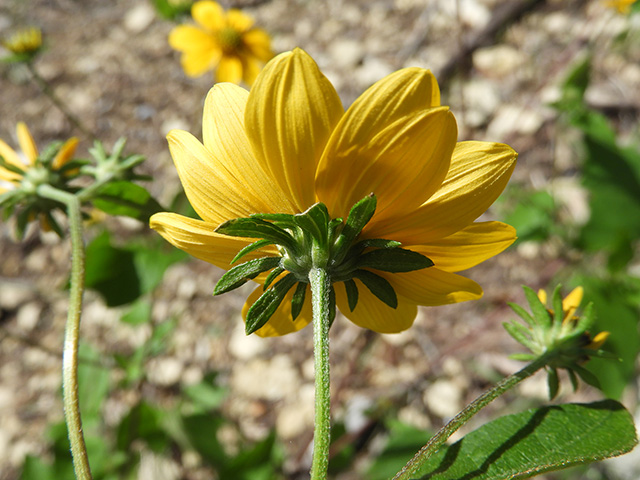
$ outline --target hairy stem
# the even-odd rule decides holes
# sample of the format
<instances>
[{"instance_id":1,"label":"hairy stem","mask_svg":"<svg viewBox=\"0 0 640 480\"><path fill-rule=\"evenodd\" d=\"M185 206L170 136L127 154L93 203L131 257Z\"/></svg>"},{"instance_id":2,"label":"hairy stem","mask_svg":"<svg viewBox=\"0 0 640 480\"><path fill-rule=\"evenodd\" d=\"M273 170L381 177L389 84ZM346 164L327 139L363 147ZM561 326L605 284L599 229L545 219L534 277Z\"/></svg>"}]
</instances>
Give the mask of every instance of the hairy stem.
<instances>
[{"instance_id":1,"label":"hairy stem","mask_svg":"<svg viewBox=\"0 0 640 480\"><path fill-rule=\"evenodd\" d=\"M330 293L331 285L327 272L321 268L312 268L309 274L312 298L314 342L315 382L315 420L313 454L310 480L325 480L327 476L329 457L330 435L330 383L329 350Z\"/></svg>"},{"instance_id":2,"label":"hairy stem","mask_svg":"<svg viewBox=\"0 0 640 480\"><path fill-rule=\"evenodd\" d=\"M67 426L76 478L80 480L88 480L92 479L83 433L79 404L78 381L78 353L80 322L84 286L85 264L85 254L82 233L82 221L80 209L80 201L74 195L54 188L45 184L38 187L38 194L66 205L68 213L72 249L69 303L63 351L63 369L62 376L64 413Z\"/></svg>"},{"instance_id":3,"label":"hairy stem","mask_svg":"<svg viewBox=\"0 0 640 480\"><path fill-rule=\"evenodd\" d=\"M406 480L413 479L415 474L427 461L446 441L450 436L469 420L479 411L495 399L509 390L525 379L529 377L542 368L547 365L552 355L545 353L519 371L505 378L496 385L490 390L481 395L468 405L434 435L428 442L403 468L392 480Z\"/></svg>"}]
</instances>

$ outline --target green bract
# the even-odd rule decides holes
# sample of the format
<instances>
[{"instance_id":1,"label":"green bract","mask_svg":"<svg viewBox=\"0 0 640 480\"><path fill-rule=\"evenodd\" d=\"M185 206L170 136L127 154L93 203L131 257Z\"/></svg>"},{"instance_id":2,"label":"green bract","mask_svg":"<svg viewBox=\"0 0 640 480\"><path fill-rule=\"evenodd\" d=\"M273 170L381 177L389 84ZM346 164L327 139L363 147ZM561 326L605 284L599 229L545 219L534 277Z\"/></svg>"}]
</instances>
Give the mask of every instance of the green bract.
<instances>
[{"instance_id":1,"label":"green bract","mask_svg":"<svg viewBox=\"0 0 640 480\"><path fill-rule=\"evenodd\" d=\"M266 255L235 266L222 276L214 290L214 295L225 293L239 287L264 272L271 271L264 284L264 292L247 312L246 331L248 335L262 327L269 320L291 288L298 284L292 299L291 313L292 321L298 316L303 306L311 269L320 268L326 271L332 283L344 281L350 310L354 310L358 302L358 288L353 279L357 278L379 299L392 308L397 308L397 297L394 289L388 281L370 270L390 272L408 272L431 267L433 262L423 254L400 248L400 242L383 239L370 239L358 241L359 234L373 216L376 208L376 197L372 193L355 204L351 209L346 222L341 219L331 219L324 203L317 203L301 214L258 214L225 222L216 229L217 233L238 237L255 238L260 239L242 249L234 259L234 263L249 253L268 245L276 245L278 255ZM331 295L335 304L335 291ZM271 287L276 278L280 279Z\"/></svg>"}]
</instances>

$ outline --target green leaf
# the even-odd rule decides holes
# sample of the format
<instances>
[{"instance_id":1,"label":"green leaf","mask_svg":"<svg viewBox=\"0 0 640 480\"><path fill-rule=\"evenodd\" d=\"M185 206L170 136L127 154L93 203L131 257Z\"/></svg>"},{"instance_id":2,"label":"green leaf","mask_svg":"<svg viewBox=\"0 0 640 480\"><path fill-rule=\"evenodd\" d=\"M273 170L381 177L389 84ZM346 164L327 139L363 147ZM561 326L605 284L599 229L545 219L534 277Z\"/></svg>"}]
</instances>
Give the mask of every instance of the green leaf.
<instances>
[{"instance_id":1,"label":"green leaf","mask_svg":"<svg viewBox=\"0 0 640 480\"><path fill-rule=\"evenodd\" d=\"M356 270L353 275L354 278L358 278L371 292L373 294L384 303L393 308L397 308L397 297L395 291L389 282L382 277L367 270Z\"/></svg>"},{"instance_id":2,"label":"green leaf","mask_svg":"<svg viewBox=\"0 0 640 480\"><path fill-rule=\"evenodd\" d=\"M191 385L184 388L184 393L195 405L195 406L203 411L209 411L220 407L225 399L227 398L228 390L220 386L215 383L216 377L215 373L213 374L208 374L200 383Z\"/></svg>"},{"instance_id":3,"label":"green leaf","mask_svg":"<svg viewBox=\"0 0 640 480\"><path fill-rule=\"evenodd\" d=\"M358 289L356 284L354 280L349 279L349 280L344 281L350 311L352 311L356 308L358 301Z\"/></svg>"},{"instance_id":4,"label":"green leaf","mask_svg":"<svg viewBox=\"0 0 640 480\"><path fill-rule=\"evenodd\" d=\"M204 461L218 468L225 468L229 460L222 445L217 437L217 433L221 426L224 425L224 421L221 417L207 413L186 416L182 420L183 428L192 447L203 457Z\"/></svg>"},{"instance_id":5,"label":"green leaf","mask_svg":"<svg viewBox=\"0 0 640 480\"><path fill-rule=\"evenodd\" d=\"M307 286L309 284L299 282L292 298L291 309L292 320L296 320L300 313L303 307L306 294Z\"/></svg>"},{"instance_id":6,"label":"green leaf","mask_svg":"<svg viewBox=\"0 0 640 480\"><path fill-rule=\"evenodd\" d=\"M570 404L549 406L499 418L479 428L455 443L441 449L409 476L401 477L414 480L451 480L455 479L494 480L513 478L527 478L541 473L558 470L584 463L596 461L629 452L637 443L635 428L631 415L617 402L609 400L588 404Z\"/></svg>"},{"instance_id":7,"label":"green leaf","mask_svg":"<svg viewBox=\"0 0 640 480\"><path fill-rule=\"evenodd\" d=\"M274 268L280 264L281 257L263 257L257 259L251 260L242 264L238 265L225 273L217 283L214 289L213 295L219 295L234 290L257 276L261 273Z\"/></svg>"},{"instance_id":8,"label":"green leaf","mask_svg":"<svg viewBox=\"0 0 640 480\"><path fill-rule=\"evenodd\" d=\"M504 322L503 326L508 333L518 342L530 350L535 350L535 346L531 338L531 331L521 324L516 322L508 323Z\"/></svg>"},{"instance_id":9,"label":"green leaf","mask_svg":"<svg viewBox=\"0 0 640 480\"><path fill-rule=\"evenodd\" d=\"M329 321L329 326L330 328L335 320L337 308L336 307L336 300L335 289L333 284L331 284L329 290L329 303L328 307Z\"/></svg>"},{"instance_id":10,"label":"green leaf","mask_svg":"<svg viewBox=\"0 0 640 480\"><path fill-rule=\"evenodd\" d=\"M370 268L378 270L396 273L401 272L408 272L423 269L433 266L433 261L420 253L409 250L398 248L392 248L388 249L381 249L373 250L364 254L359 257L357 266L360 268Z\"/></svg>"},{"instance_id":11,"label":"green leaf","mask_svg":"<svg viewBox=\"0 0 640 480\"><path fill-rule=\"evenodd\" d=\"M127 216L141 221L147 223L150 216L165 209L156 201L146 189L139 185L126 181L117 181L108 183L98 190L97 195L92 201L93 205L97 208L111 215Z\"/></svg>"},{"instance_id":12,"label":"green leaf","mask_svg":"<svg viewBox=\"0 0 640 480\"><path fill-rule=\"evenodd\" d=\"M249 253L266 246L274 244L268 240L261 239L248 245L240 250L236 256L232 259L231 264L233 264L241 258Z\"/></svg>"},{"instance_id":13,"label":"green leaf","mask_svg":"<svg viewBox=\"0 0 640 480\"><path fill-rule=\"evenodd\" d=\"M538 297L536 292L529 287L523 286L524 292L531 309L533 315L532 316L536 324L544 326L551 326L551 317L545 305L544 306Z\"/></svg>"},{"instance_id":14,"label":"green leaf","mask_svg":"<svg viewBox=\"0 0 640 480\"><path fill-rule=\"evenodd\" d=\"M291 250L295 252L295 242L291 235L285 230L273 224L258 218L238 218L226 222L216 228L215 232L226 235L248 238L265 239Z\"/></svg>"},{"instance_id":15,"label":"green leaf","mask_svg":"<svg viewBox=\"0 0 640 480\"><path fill-rule=\"evenodd\" d=\"M247 335L249 335L265 325L277 309L288 292L297 280L293 274L289 274L280 280L271 288L261 295L248 310L246 318L245 330Z\"/></svg>"},{"instance_id":16,"label":"green leaf","mask_svg":"<svg viewBox=\"0 0 640 480\"><path fill-rule=\"evenodd\" d=\"M508 306L521 318L530 326L536 325L537 323L529 313L524 308L517 304L511 302L507 302Z\"/></svg>"},{"instance_id":17,"label":"green leaf","mask_svg":"<svg viewBox=\"0 0 640 480\"><path fill-rule=\"evenodd\" d=\"M335 249L335 257L339 263L341 262L351 245L372 217L375 212L377 201L375 195L371 194L358 202L351 208L345 225L342 231L336 240Z\"/></svg>"},{"instance_id":18,"label":"green leaf","mask_svg":"<svg viewBox=\"0 0 640 480\"><path fill-rule=\"evenodd\" d=\"M116 436L117 446L120 451L129 451L133 443L137 440L143 440L150 449L157 452L161 452L168 447L170 440L162 424L165 412L143 401L133 407L129 412L121 421L117 429Z\"/></svg>"},{"instance_id":19,"label":"green leaf","mask_svg":"<svg viewBox=\"0 0 640 480\"><path fill-rule=\"evenodd\" d=\"M547 379L549 399L552 400L557 396L559 389L559 380L558 376L557 369L550 367L547 371Z\"/></svg>"},{"instance_id":20,"label":"green leaf","mask_svg":"<svg viewBox=\"0 0 640 480\"><path fill-rule=\"evenodd\" d=\"M268 274L266 278L262 289L266 291L274 280L285 271L285 268L281 267L282 266L277 266Z\"/></svg>"},{"instance_id":21,"label":"green leaf","mask_svg":"<svg viewBox=\"0 0 640 480\"><path fill-rule=\"evenodd\" d=\"M39 458L31 455L27 455L22 466L21 480L56 480L59 478L53 466L51 466L45 463Z\"/></svg>"},{"instance_id":22,"label":"green leaf","mask_svg":"<svg viewBox=\"0 0 640 480\"><path fill-rule=\"evenodd\" d=\"M294 220L298 226L311 235L320 246L325 246L328 238L328 226L330 219L328 211L326 207L323 203L316 203L304 212L294 216Z\"/></svg>"},{"instance_id":23,"label":"green leaf","mask_svg":"<svg viewBox=\"0 0 640 480\"><path fill-rule=\"evenodd\" d=\"M132 325L140 325L148 322L151 318L151 311L152 307L149 301L140 299L132 304L131 308L124 314L120 317L120 321Z\"/></svg>"}]
</instances>

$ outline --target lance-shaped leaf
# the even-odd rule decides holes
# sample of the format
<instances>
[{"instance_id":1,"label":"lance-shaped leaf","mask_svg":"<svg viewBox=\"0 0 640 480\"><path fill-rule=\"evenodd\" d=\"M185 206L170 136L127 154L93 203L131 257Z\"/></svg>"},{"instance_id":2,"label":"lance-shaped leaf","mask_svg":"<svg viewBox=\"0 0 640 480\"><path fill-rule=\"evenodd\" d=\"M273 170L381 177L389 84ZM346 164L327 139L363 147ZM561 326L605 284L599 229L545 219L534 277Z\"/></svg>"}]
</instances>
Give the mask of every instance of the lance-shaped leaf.
<instances>
[{"instance_id":1,"label":"lance-shaped leaf","mask_svg":"<svg viewBox=\"0 0 640 480\"><path fill-rule=\"evenodd\" d=\"M232 259L231 264L235 263L237 261L247 254L266 246L274 244L273 242L265 239L261 239L248 245L240 250L236 256Z\"/></svg>"},{"instance_id":2,"label":"lance-shaped leaf","mask_svg":"<svg viewBox=\"0 0 640 480\"><path fill-rule=\"evenodd\" d=\"M371 292L374 295L384 303L393 308L397 308L397 296L394 289L388 281L382 277L366 270L357 270L353 273L353 277L358 278Z\"/></svg>"},{"instance_id":3,"label":"lance-shaped leaf","mask_svg":"<svg viewBox=\"0 0 640 480\"><path fill-rule=\"evenodd\" d=\"M529 287L525 286L523 288L526 297L531 309L533 318L536 324L543 326L549 326L551 323L551 317L544 304L543 305L535 291Z\"/></svg>"},{"instance_id":4,"label":"lance-shaped leaf","mask_svg":"<svg viewBox=\"0 0 640 480\"><path fill-rule=\"evenodd\" d=\"M259 214L254 214L250 215L250 218L274 222L274 224L283 228L293 228L297 225L294 219L294 215L290 214L278 213L261 213Z\"/></svg>"},{"instance_id":5,"label":"lance-shaped leaf","mask_svg":"<svg viewBox=\"0 0 640 480\"><path fill-rule=\"evenodd\" d=\"M248 335L263 327L275 312L290 289L297 281L293 274L288 274L260 296L249 309L246 316L245 331Z\"/></svg>"},{"instance_id":6,"label":"lance-shaped leaf","mask_svg":"<svg viewBox=\"0 0 640 480\"><path fill-rule=\"evenodd\" d=\"M305 283L299 282L292 298L291 306L291 310L292 320L296 320L300 313L304 304L306 294L307 284Z\"/></svg>"},{"instance_id":7,"label":"lance-shaped leaf","mask_svg":"<svg viewBox=\"0 0 640 480\"><path fill-rule=\"evenodd\" d=\"M274 280L281 274L285 271L285 268L281 266L278 266L272 270L267 276L262 289L266 291Z\"/></svg>"},{"instance_id":8,"label":"lance-shaped leaf","mask_svg":"<svg viewBox=\"0 0 640 480\"><path fill-rule=\"evenodd\" d=\"M352 312L356 307L358 302L358 295L359 297L358 289L356 284L354 280L349 279L344 281L348 302L348 306Z\"/></svg>"},{"instance_id":9,"label":"lance-shaped leaf","mask_svg":"<svg viewBox=\"0 0 640 480\"><path fill-rule=\"evenodd\" d=\"M335 249L335 257L338 262L342 261L348 250L351 245L372 217L375 212L377 201L375 195L371 194L358 202L351 208L345 225L341 233L336 240Z\"/></svg>"},{"instance_id":10,"label":"lance-shaped leaf","mask_svg":"<svg viewBox=\"0 0 640 480\"><path fill-rule=\"evenodd\" d=\"M248 238L266 239L276 244L281 245L290 250L295 251L296 245L294 240L290 233L283 229L273 224L258 218L238 218L226 222L217 227L215 231L218 233L233 236Z\"/></svg>"},{"instance_id":11,"label":"lance-shaped leaf","mask_svg":"<svg viewBox=\"0 0 640 480\"><path fill-rule=\"evenodd\" d=\"M278 266L282 257L263 257L255 259L236 266L225 273L216 284L213 294L218 295L234 290L263 272L269 270Z\"/></svg>"},{"instance_id":12,"label":"lance-shaped leaf","mask_svg":"<svg viewBox=\"0 0 640 480\"><path fill-rule=\"evenodd\" d=\"M434 265L433 261L420 253L409 250L398 248L391 248L387 249L375 249L360 256L358 262L358 267L362 268L364 267L384 271L396 273L401 272L408 272L422 269L430 267Z\"/></svg>"},{"instance_id":13,"label":"lance-shaped leaf","mask_svg":"<svg viewBox=\"0 0 640 480\"><path fill-rule=\"evenodd\" d=\"M395 480L450 480L454 479L497 480L516 478L527 478L546 472L554 471L623 454L633 449L637 442L633 419L623 406L611 399L595 403L555 405L526 411L521 413L501 417L479 428L452 445L446 446L424 461L418 455Z\"/></svg>"},{"instance_id":14,"label":"lance-shaped leaf","mask_svg":"<svg viewBox=\"0 0 640 480\"><path fill-rule=\"evenodd\" d=\"M294 215L294 219L297 225L310 234L320 246L325 246L328 238L328 226L330 219L328 211L326 207L323 203L317 203L301 214Z\"/></svg>"}]
</instances>

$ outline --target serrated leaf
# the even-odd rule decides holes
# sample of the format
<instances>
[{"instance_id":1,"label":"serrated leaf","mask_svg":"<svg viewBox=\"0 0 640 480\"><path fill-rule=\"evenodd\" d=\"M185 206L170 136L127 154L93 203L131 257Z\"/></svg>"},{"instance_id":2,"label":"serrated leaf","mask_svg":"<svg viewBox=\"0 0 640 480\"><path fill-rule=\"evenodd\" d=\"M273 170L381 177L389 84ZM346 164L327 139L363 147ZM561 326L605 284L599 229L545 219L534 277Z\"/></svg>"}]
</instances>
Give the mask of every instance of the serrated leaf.
<instances>
[{"instance_id":1,"label":"serrated leaf","mask_svg":"<svg viewBox=\"0 0 640 480\"><path fill-rule=\"evenodd\" d=\"M525 286L523 288L526 297L531 309L532 313L532 317L537 325L548 326L551 324L551 317L545 305L544 306L538 297L536 292L529 287Z\"/></svg>"},{"instance_id":2,"label":"serrated leaf","mask_svg":"<svg viewBox=\"0 0 640 480\"><path fill-rule=\"evenodd\" d=\"M356 270L353 275L353 277L358 278L371 292L374 295L384 303L393 308L397 308L397 296L394 289L388 281L382 277L367 270Z\"/></svg>"},{"instance_id":3,"label":"serrated leaf","mask_svg":"<svg viewBox=\"0 0 640 480\"><path fill-rule=\"evenodd\" d=\"M344 282L348 301L348 305L351 312L356 308L358 301L358 289L356 283L350 279L345 281Z\"/></svg>"},{"instance_id":4,"label":"serrated leaf","mask_svg":"<svg viewBox=\"0 0 640 480\"><path fill-rule=\"evenodd\" d=\"M246 238L266 239L276 244L281 245L290 250L295 251L295 242L291 235L285 230L273 224L258 218L238 218L226 222L216 228L215 232L221 234Z\"/></svg>"},{"instance_id":5,"label":"serrated leaf","mask_svg":"<svg viewBox=\"0 0 640 480\"><path fill-rule=\"evenodd\" d=\"M246 316L245 330L247 335L249 335L265 325L275 312L290 289L296 282L296 277L292 274L288 274L260 296L249 309Z\"/></svg>"},{"instance_id":6,"label":"serrated leaf","mask_svg":"<svg viewBox=\"0 0 640 480\"><path fill-rule=\"evenodd\" d=\"M254 259L234 267L224 274L217 283L214 289L213 295L219 295L235 289L241 286L261 273L274 268L280 264L281 257L261 257L263 258Z\"/></svg>"},{"instance_id":7,"label":"serrated leaf","mask_svg":"<svg viewBox=\"0 0 640 480\"><path fill-rule=\"evenodd\" d=\"M449 480L466 478L476 480L498 480L514 478L528 478L537 474L563 469L574 465L597 461L629 452L637 443L635 428L632 417L618 402L607 400L589 404L569 404L544 407L501 417L472 432L457 442L441 449L431 457L420 463L416 462L414 468L395 478L401 480Z\"/></svg>"},{"instance_id":8,"label":"serrated leaf","mask_svg":"<svg viewBox=\"0 0 640 480\"><path fill-rule=\"evenodd\" d=\"M248 245L240 250L236 256L232 260L230 263L233 264L247 254L266 246L273 245L272 241L262 239Z\"/></svg>"},{"instance_id":9,"label":"serrated leaf","mask_svg":"<svg viewBox=\"0 0 640 480\"><path fill-rule=\"evenodd\" d=\"M381 249L373 250L364 254L359 257L357 266L361 268L368 268L395 273L415 271L433 266L433 262L427 257L417 252L399 248L391 248L389 249Z\"/></svg>"},{"instance_id":10,"label":"serrated leaf","mask_svg":"<svg viewBox=\"0 0 640 480\"><path fill-rule=\"evenodd\" d=\"M293 295L291 305L291 311L292 319L294 322L299 315L304 305L306 295L307 285L306 283L299 282Z\"/></svg>"}]
</instances>

